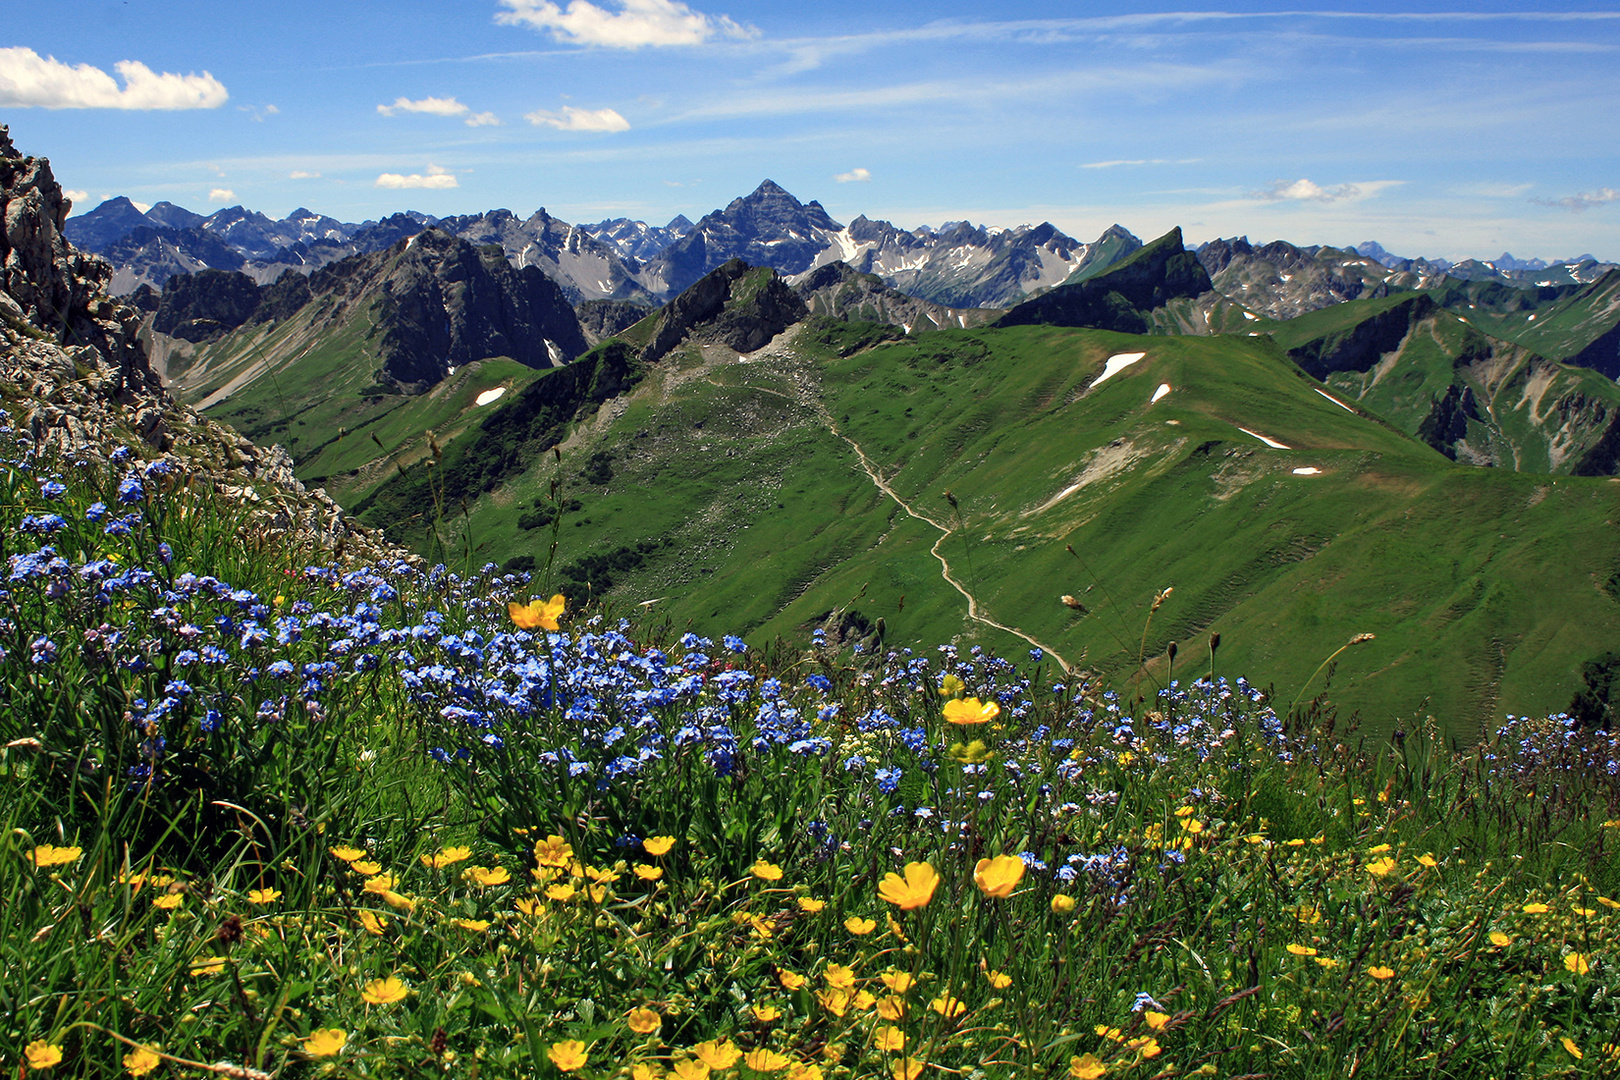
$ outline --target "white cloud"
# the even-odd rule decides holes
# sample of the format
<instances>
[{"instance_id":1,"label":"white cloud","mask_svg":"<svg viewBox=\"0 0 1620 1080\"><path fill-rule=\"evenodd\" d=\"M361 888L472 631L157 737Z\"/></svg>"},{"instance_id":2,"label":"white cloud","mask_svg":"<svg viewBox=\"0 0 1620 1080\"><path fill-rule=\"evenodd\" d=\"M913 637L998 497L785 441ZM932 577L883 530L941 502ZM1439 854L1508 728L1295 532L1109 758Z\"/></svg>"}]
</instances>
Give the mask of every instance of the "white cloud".
<instances>
[{"instance_id":1,"label":"white cloud","mask_svg":"<svg viewBox=\"0 0 1620 1080\"><path fill-rule=\"evenodd\" d=\"M143 214L151 210L152 205L131 199L131 204L135 206Z\"/></svg>"},{"instance_id":2,"label":"white cloud","mask_svg":"<svg viewBox=\"0 0 1620 1080\"><path fill-rule=\"evenodd\" d=\"M1379 188L1389 185L1389 181L1371 185L1343 184L1329 188L1325 188L1308 179L1302 178L1294 181L1276 180L1266 189L1249 193L1249 198L1267 201L1307 201L1325 203L1360 199L1376 193Z\"/></svg>"},{"instance_id":3,"label":"white cloud","mask_svg":"<svg viewBox=\"0 0 1620 1080\"><path fill-rule=\"evenodd\" d=\"M289 172L289 178L295 180L321 178L322 174L318 171L300 170Z\"/></svg>"},{"instance_id":4,"label":"white cloud","mask_svg":"<svg viewBox=\"0 0 1620 1080\"><path fill-rule=\"evenodd\" d=\"M1577 194L1554 200L1535 199L1531 201L1540 205L1567 209L1574 213L1580 213L1595 206L1620 201L1620 190L1604 187L1594 192Z\"/></svg>"},{"instance_id":5,"label":"white cloud","mask_svg":"<svg viewBox=\"0 0 1620 1080\"><path fill-rule=\"evenodd\" d=\"M231 203L235 198L235 194L233 190L228 188L212 188L208 195L208 202Z\"/></svg>"},{"instance_id":6,"label":"white cloud","mask_svg":"<svg viewBox=\"0 0 1620 1080\"><path fill-rule=\"evenodd\" d=\"M1103 169L1127 166L1163 165L1174 164L1192 164L1202 162L1202 158L1191 158L1187 159L1120 159L1083 163L1079 167L1089 169Z\"/></svg>"},{"instance_id":7,"label":"white cloud","mask_svg":"<svg viewBox=\"0 0 1620 1080\"><path fill-rule=\"evenodd\" d=\"M399 189L422 189L439 190L452 189L459 186L456 177L446 169L432 164L427 166L426 174L414 174L406 175L391 173L384 173L378 176L373 185L378 188Z\"/></svg>"},{"instance_id":8,"label":"white cloud","mask_svg":"<svg viewBox=\"0 0 1620 1080\"><path fill-rule=\"evenodd\" d=\"M87 191L67 189L63 189L63 195L76 205L81 205L89 199L89 195Z\"/></svg>"},{"instance_id":9,"label":"white cloud","mask_svg":"<svg viewBox=\"0 0 1620 1080\"><path fill-rule=\"evenodd\" d=\"M419 113L449 117L461 116L470 112L470 108L453 97L439 98L430 96L414 102L401 95L392 105L377 105L377 112L385 116L392 116L399 112L412 113Z\"/></svg>"},{"instance_id":10,"label":"white cloud","mask_svg":"<svg viewBox=\"0 0 1620 1080\"><path fill-rule=\"evenodd\" d=\"M525 114L525 119L535 126L543 125L566 131L619 132L631 129L626 119L613 109L589 110L566 106L559 111L539 110Z\"/></svg>"},{"instance_id":11,"label":"white cloud","mask_svg":"<svg viewBox=\"0 0 1620 1080\"><path fill-rule=\"evenodd\" d=\"M867 168L856 168L848 172L837 174L832 178L838 183L859 182L870 182L871 174Z\"/></svg>"},{"instance_id":12,"label":"white cloud","mask_svg":"<svg viewBox=\"0 0 1620 1080\"><path fill-rule=\"evenodd\" d=\"M464 122L468 127L493 126L498 126L502 123L493 112L486 111L468 116Z\"/></svg>"},{"instance_id":13,"label":"white cloud","mask_svg":"<svg viewBox=\"0 0 1620 1080\"><path fill-rule=\"evenodd\" d=\"M50 57L43 58L27 47L0 48L0 106L59 108L106 108L144 110L170 110L220 107L229 98L226 88L207 71L200 75L156 74L139 61L125 60L113 65L125 84L121 88L112 76L88 64L72 66Z\"/></svg>"},{"instance_id":14,"label":"white cloud","mask_svg":"<svg viewBox=\"0 0 1620 1080\"><path fill-rule=\"evenodd\" d=\"M612 11L585 0L569 0L565 7L548 0L499 0L500 7L510 9L496 14L496 22L508 25L526 25L537 30L548 31L561 42L578 45L633 49L650 46L699 45L713 37L742 38L757 36L758 31L724 16L715 17L696 12L678 0L607 0L619 10Z\"/></svg>"}]
</instances>

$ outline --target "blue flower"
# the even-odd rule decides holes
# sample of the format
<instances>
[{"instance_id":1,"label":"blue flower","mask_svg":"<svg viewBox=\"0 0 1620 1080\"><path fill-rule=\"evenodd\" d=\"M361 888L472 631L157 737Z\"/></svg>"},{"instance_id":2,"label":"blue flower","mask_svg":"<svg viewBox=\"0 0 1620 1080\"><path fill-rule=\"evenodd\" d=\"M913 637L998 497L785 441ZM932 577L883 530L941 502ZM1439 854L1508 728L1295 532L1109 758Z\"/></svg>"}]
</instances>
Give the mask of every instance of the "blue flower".
<instances>
[{"instance_id":1,"label":"blue flower","mask_svg":"<svg viewBox=\"0 0 1620 1080\"><path fill-rule=\"evenodd\" d=\"M120 483L117 490L117 498L119 502L127 505L140 502L145 496L144 487L140 475L131 469Z\"/></svg>"}]
</instances>

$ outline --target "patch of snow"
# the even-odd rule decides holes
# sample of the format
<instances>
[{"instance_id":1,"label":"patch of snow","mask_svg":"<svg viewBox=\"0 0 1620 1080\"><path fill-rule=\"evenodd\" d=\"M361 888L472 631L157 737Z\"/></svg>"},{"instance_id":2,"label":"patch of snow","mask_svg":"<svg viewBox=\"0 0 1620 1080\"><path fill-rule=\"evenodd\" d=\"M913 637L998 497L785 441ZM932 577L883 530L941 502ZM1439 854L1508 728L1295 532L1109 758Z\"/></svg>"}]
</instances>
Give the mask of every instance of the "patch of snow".
<instances>
[{"instance_id":1,"label":"patch of snow","mask_svg":"<svg viewBox=\"0 0 1620 1080\"><path fill-rule=\"evenodd\" d=\"M908 336L911 332L911 324L902 323L903 330Z\"/></svg>"},{"instance_id":2,"label":"patch of snow","mask_svg":"<svg viewBox=\"0 0 1620 1080\"><path fill-rule=\"evenodd\" d=\"M1349 412L1354 414L1356 410L1346 403L1318 388L1315 388L1316 392L1328 400Z\"/></svg>"},{"instance_id":3,"label":"patch of snow","mask_svg":"<svg viewBox=\"0 0 1620 1080\"><path fill-rule=\"evenodd\" d=\"M1536 314L1529 314L1527 317L1528 321L1533 321L1537 318Z\"/></svg>"},{"instance_id":4,"label":"patch of snow","mask_svg":"<svg viewBox=\"0 0 1620 1080\"><path fill-rule=\"evenodd\" d=\"M1319 475L1322 471L1315 467L1300 467L1292 470L1293 475L1306 476Z\"/></svg>"},{"instance_id":5,"label":"patch of snow","mask_svg":"<svg viewBox=\"0 0 1620 1080\"><path fill-rule=\"evenodd\" d=\"M1251 312L1245 311L1241 313L1245 319L1251 321L1258 321L1258 317Z\"/></svg>"},{"instance_id":6,"label":"patch of snow","mask_svg":"<svg viewBox=\"0 0 1620 1080\"><path fill-rule=\"evenodd\" d=\"M1106 360L1104 372L1090 385L1094 388L1107 380L1125 368L1145 358L1146 352L1120 353Z\"/></svg>"},{"instance_id":7,"label":"patch of snow","mask_svg":"<svg viewBox=\"0 0 1620 1080\"><path fill-rule=\"evenodd\" d=\"M1249 429L1239 426L1239 430L1259 440L1269 447L1277 449L1291 449L1287 446Z\"/></svg>"},{"instance_id":8,"label":"patch of snow","mask_svg":"<svg viewBox=\"0 0 1620 1080\"><path fill-rule=\"evenodd\" d=\"M1466 325L1470 321L1465 317L1459 317L1459 321L1465 322ZM1474 305L1470 305L1471 307Z\"/></svg>"},{"instance_id":9,"label":"patch of snow","mask_svg":"<svg viewBox=\"0 0 1620 1080\"><path fill-rule=\"evenodd\" d=\"M1171 392L1172 387L1167 383L1163 383L1156 390L1151 399L1150 404L1155 403Z\"/></svg>"},{"instance_id":10,"label":"patch of snow","mask_svg":"<svg viewBox=\"0 0 1620 1080\"><path fill-rule=\"evenodd\" d=\"M966 329L967 327L965 315L959 313L958 318L959 322L962 329Z\"/></svg>"},{"instance_id":11,"label":"patch of snow","mask_svg":"<svg viewBox=\"0 0 1620 1080\"><path fill-rule=\"evenodd\" d=\"M476 406L482 406L489 405L503 396L506 392L507 388L503 386L490 389L479 394L475 401Z\"/></svg>"},{"instance_id":12,"label":"patch of snow","mask_svg":"<svg viewBox=\"0 0 1620 1080\"><path fill-rule=\"evenodd\" d=\"M454 375L457 369L455 366L449 366L447 369L447 375Z\"/></svg>"}]
</instances>

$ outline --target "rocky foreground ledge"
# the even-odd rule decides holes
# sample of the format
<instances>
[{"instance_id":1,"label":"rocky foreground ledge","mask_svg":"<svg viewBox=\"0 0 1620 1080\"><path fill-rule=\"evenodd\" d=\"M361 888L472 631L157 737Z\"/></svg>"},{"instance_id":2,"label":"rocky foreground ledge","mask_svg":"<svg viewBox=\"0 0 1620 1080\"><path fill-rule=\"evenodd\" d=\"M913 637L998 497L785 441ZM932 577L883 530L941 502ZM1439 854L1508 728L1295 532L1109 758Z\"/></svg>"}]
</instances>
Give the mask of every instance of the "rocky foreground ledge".
<instances>
[{"instance_id":1,"label":"rocky foreground ledge","mask_svg":"<svg viewBox=\"0 0 1620 1080\"><path fill-rule=\"evenodd\" d=\"M107 293L114 269L101 259L72 247L62 231L71 207L45 158L24 157L11 142L8 127L0 125L0 401L37 448L69 462L104 463L117 446L139 447L146 456L163 456L195 482L210 483L221 495L253 504L252 523L256 528L293 535L324 550L368 558L406 555L376 532L361 527L320 489L307 489L294 477L292 460L281 446L264 448L178 402L164 388L137 334L143 313Z\"/></svg>"}]
</instances>

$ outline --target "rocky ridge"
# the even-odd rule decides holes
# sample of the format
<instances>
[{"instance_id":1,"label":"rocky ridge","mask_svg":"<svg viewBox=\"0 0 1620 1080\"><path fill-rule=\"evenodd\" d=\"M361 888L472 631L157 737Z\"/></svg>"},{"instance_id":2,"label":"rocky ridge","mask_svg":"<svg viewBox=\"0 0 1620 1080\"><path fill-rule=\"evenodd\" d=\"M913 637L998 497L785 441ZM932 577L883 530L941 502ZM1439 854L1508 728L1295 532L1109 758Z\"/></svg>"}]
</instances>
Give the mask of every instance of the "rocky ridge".
<instances>
[{"instance_id":1,"label":"rocky ridge","mask_svg":"<svg viewBox=\"0 0 1620 1080\"><path fill-rule=\"evenodd\" d=\"M0 124L0 384L0 397L14 424L42 451L68 461L106 463L118 446L135 446L144 457L162 456L194 482L208 483L219 495L251 505L254 525L328 550L367 557L406 557L406 553L354 522L319 489L306 489L293 475L291 459L279 447L263 448L177 402L163 387L138 336L142 312L107 295L106 287L114 272L106 262L73 247L62 230L72 204L64 196L47 159L23 156L13 145L8 128Z\"/></svg>"}]
</instances>

